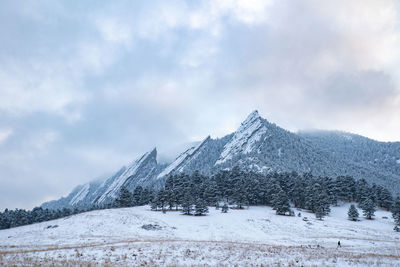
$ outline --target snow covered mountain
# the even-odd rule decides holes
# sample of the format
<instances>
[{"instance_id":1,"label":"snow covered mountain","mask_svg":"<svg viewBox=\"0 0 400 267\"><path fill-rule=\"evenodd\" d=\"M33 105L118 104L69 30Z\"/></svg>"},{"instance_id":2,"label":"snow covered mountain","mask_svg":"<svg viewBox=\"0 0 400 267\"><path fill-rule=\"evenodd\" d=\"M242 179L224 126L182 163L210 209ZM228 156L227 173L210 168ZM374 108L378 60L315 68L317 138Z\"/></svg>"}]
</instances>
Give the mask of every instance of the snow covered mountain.
<instances>
[{"instance_id":1,"label":"snow covered mountain","mask_svg":"<svg viewBox=\"0 0 400 267\"><path fill-rule=\"evenodd\" d=\"M380 171L385 171L396 175L400 175L400 142L380 142L359 135L338 131L333 131L315 130L313 131L305 131L299 132L299 135L307 139L316 145L331 152L340 157L350 161L369 166Z\"/></svg>"},{"instance_id":2,"label":"snow covered mountain","mask_svg":"<svg viewBox=\"0 0 400 267\"><path fill-rule=\"evenodd\" d=\"M191 173L197 170L205 174L210 175L222 169L230 169L237 165L242 169L265 173L272 171L295 171L300 173L311 172L316 175L335 177L341 175L350 175L356 178L363 178L372 183L376 183L393 189L394 192L400 192L400 160L400 143L381 143L362 137L346 134L349 138L335 138L303 133L297 134L285 130L261 117L258 112L254 111L243 121L237 131L219 139L213 139L209 136L201 142L185 151L169 164L158 164L157 159L157 152L155 148L142 156L126 167L124 167L111 177L103 181L96 181L76 187L67 197L42 204L44 208L83 207L95 204L104 204L114 200L123 185L132 191L137 185L161 187L168 175L178 173ZM380 148L369 151L367 158L363 156L370 146L371 142ZM362 142L358 141L350 147L347 143L356 139L364 140ZM387 168L386 159L390 159L391 168Z\"/></svg>"},{"instance_id":3,"label":"snow covered mountain","mask_svg":"<svg viewBox=\"0 0 400 267\"><path fill-rule=\"evenodd\" d=\"M114 199L123 185L132 191L137 185L147 186L152 184L152 179L162 170L165 165L160 165L156 163L157 151L155 148L151 151L146 153L134 161L129 165L121 169L111 177L103 181L98 181L92 182L76 187L66 198L62 198L58 200L44 203L41 207L55 209L62 207L84 207L96 204L102 204L107 203Z\"/></svg>"},{"instance_id":4,"label":"snow covered mountain","mask_svg":"<svg viewBox=\"0 0 400 267\"><path fill-rule=\"evenodd\" d=\"M242 154L248 154L252 152L256 147L257 142L266 134L268 130L267 125L263 119L259 116L258 111L253 111L241 125L237 131L234 134L231 140L225 145L223 150L219 158L215 164L218 165L230 160L235 156Z\"/></svg>"}]
</instances>

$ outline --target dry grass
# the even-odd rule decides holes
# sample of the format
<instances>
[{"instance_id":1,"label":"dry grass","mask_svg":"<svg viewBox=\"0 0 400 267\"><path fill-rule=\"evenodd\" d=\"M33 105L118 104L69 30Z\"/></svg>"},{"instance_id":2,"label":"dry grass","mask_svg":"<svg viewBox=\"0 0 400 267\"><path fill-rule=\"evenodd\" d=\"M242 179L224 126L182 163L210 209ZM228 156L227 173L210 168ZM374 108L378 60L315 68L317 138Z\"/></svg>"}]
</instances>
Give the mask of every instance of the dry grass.
<instances>
[{"instance_id":1,"label":"dry grass","mask_svg":"<svg viewBox=\"0 0 400 267\"><path fill-rule=\"evenodd\" d=\"M311 246L281 246L241 242L223 242L176 240L125 240L121 241L112 241L105 243L91 243L74 246L27 248L18 249L0 248L0 266L127 266L174 266L199 264L196 266L272 266L328 266L345 264L350 265L387 266L395 262L400 262L400 256L396 255L388 250L382 249L382 253L370 252L365 253L343 249L326 248Z\"/></svg>"}]
</instances>

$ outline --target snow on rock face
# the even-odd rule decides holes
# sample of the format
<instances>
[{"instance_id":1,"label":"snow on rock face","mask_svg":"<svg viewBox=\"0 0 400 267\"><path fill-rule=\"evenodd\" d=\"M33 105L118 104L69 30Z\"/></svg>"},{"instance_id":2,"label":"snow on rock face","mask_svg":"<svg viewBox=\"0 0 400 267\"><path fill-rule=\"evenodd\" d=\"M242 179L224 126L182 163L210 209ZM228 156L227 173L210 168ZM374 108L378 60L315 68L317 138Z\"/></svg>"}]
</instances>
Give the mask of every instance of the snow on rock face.
<instances>
[{"instance_id":1,"label":"snow on rock face","mask_svg":"<svg viewBox=\"0 0 400 267\"><path fill-rule=\"evenodd\" d=\"M195 151L195 147L192 147L190 148L181 154L169 165L159 174L157 178L161 178L167 175L177 168L185 159Z\"/></svg>"},{"instance_id":2,"label":"snow on rock face","mask_svg":"<svg viewBox=\"0 0 400 267\"><path fill-rule=\"evenodd\" d=\"M400 160L399 158L396 162L399 164L400 164Z\"/></svg>"},{"instance_id":3,"label":"snow on rock face","mask_svg":"<svg viewBox=\"0 0 400 267\"><path fill-rule=\"evenodd\" d=\"M262 119L258 113L258 111L253 111L241 125L232 138L231 141L226 144L220 156L215 165L221 164L232 158L236 154L240 153L247 154L253 151L255 143L260 140L263 135L268 131Z\"/></svg>"},{"instance_id":4,"label":"snow on rock face","mask_svg":"<svg viewBox=\"0 0 400 267\"><path fill-rule=\"evenodd\" d=\"M82 189L71 199L70 204L70 205L74 205L78 203L84 199L87 195L89 191L90 184L88 183L84 185L83 185Z\"/></svg>"},{"instance_id":5,"label":"snow on rock face","mask_svg":"<svg viewBox=\"0 0 400 267\"><path fill-rule=\"evenodd\" d=\"M116 178L113 182L108 188L106 192L99 198L98 203L100 203L104 201L107 197L115 198L121 188L125 183L128 178L136 174L139 169L146 161L149 157L155 157L156 155L156 149L154 149L150 152L148 152L136 160L126 168L126 169L120 176Z\"/></svg>"},{"instance_id":6,"label":"snow on rock face","mask_svg":"<svg viewBox=\"0 0 400 267\"><path fill-rule=\"evenodd\" d=\"M186 162L192 158L200 148L201 147L209 140L210 140L210 136L208 136L208 137L195 147L192 147L187 150L180 155L157 176L157 179L159 179L166 176L174 171L179 171L179 172L183 171Z\"/></svg>"}]
</instances>

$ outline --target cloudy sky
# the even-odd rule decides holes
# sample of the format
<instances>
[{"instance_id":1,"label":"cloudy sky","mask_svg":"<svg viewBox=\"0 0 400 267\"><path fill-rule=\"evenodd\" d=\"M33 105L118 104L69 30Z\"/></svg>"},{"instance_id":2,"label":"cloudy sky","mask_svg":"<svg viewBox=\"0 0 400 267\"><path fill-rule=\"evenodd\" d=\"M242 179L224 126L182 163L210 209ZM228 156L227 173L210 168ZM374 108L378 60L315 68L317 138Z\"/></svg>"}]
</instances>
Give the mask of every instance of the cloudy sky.
<instances>
[{"instance_id":1,"label":"cloudy sky","mask_svg":"<svg viewBox=\"0 0 400 267\"><path fill-rule=\"evenodd\" d=\"M220 137L235 130L248 113L257 108L263 117L289 130L312 128L345 130L383 141L400 141L400 30L400 3L395 0L358 1L282 0L142 1L5 1L0 1L0 208L30 208L43 202L66 194L77 185L113 172L155 146L164 156L175 147L210 136Z\"/></svg>"}]
</instances>

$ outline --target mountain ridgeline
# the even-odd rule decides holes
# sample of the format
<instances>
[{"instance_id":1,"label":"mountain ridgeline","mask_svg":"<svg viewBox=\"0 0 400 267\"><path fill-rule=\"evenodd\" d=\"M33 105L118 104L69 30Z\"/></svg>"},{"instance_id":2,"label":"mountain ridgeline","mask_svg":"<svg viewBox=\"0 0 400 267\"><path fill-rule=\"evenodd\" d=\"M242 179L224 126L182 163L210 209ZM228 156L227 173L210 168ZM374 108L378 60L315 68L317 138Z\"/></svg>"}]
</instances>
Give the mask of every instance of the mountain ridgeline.
<instances>
[{"instance_id":1,"label":"mountain ridgeline","mask_svg":"<svg viewBox=\"0 0 400 267\"><path fill-rule=\"evenodd\" d=\"M169 175L184 173L191 174L197 170L206 175L212 175L221 170L231 169L236 166L245 171L250 171L265 174L273 172L288 172L309 173L323 177L333 177L348 175L358 179L364 178L367 182L384 186L391 189L395 193L400 193L400 142L379 142L361 136L335 131L320 131L293 133L267 121L254 111L243 121L237 131L219 139L213 139L209 136L196 146L190 148L182 153L172 162L168 164L158 164L157 159L157 152L155 148L121 169L108 179L101 181L95 181L76 187L67 197L44 203L41 207L52 209L70 208L74 207L83 208L95 205L104 205L113 201L118 195L123 186L132 192L137 186L161 188Z\"/></svg>"}]
</instances>

